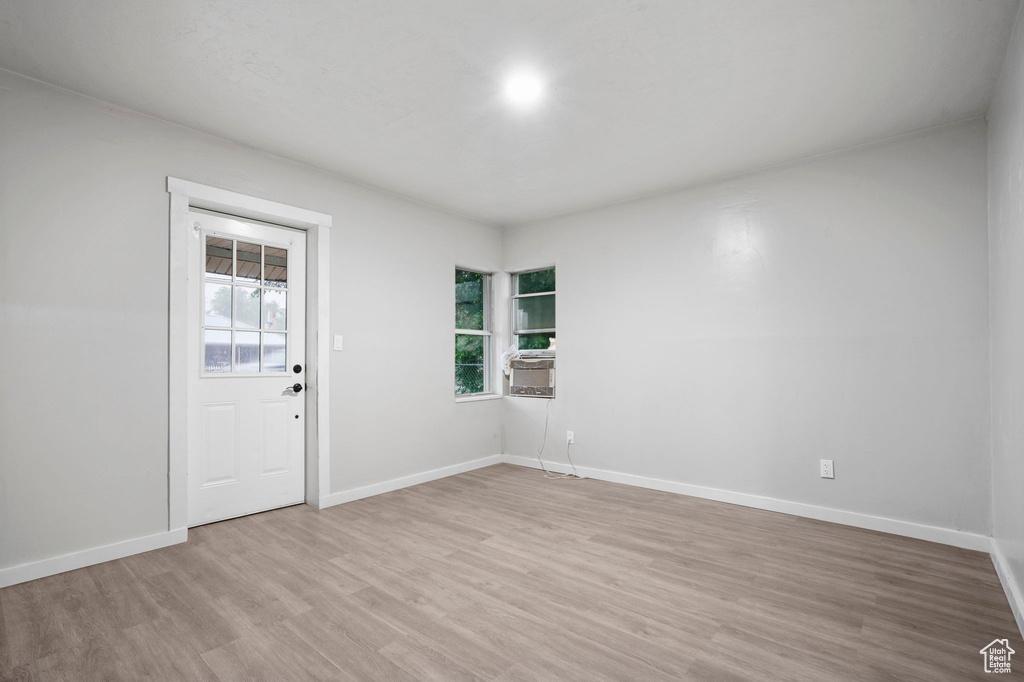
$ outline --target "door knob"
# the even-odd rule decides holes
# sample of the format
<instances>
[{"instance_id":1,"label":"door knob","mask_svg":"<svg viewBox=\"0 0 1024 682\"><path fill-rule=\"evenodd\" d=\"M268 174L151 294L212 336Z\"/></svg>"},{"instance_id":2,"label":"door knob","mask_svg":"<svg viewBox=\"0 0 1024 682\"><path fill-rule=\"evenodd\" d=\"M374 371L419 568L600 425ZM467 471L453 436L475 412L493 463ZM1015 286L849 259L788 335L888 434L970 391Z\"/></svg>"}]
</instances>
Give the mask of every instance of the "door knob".
<instances>
[{"instance_id":1,"label":"door knob","mask_svg":"<svg viewBox=\"0 0 1024 682\"><path fill-rule=\"evenodd\" d=\"M289 387L287 387L295 393L300 393L303 389L303 385L300 383L295 383L295 384Z\"/></svg>"}]
</instances>

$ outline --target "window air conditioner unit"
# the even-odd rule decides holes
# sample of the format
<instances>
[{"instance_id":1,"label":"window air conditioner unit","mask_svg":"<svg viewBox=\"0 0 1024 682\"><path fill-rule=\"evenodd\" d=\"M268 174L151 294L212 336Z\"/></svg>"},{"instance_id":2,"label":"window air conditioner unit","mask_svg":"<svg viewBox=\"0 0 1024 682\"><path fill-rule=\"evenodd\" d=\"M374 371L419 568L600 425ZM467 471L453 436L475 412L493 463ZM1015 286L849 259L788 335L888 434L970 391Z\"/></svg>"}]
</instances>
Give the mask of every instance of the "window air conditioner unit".
<instances>
[{"instance_id":1,"label":"window air conditioner unit","mask_svg":"<svg viewBox=\"0 0 1024 682\"><path fill-rule=\"evenodd\" d=\"M554 398L555 378L554 358L536 359L521 358L512 360L510 364L510 395L517 396Z\"/></svg>"}]
</instances>

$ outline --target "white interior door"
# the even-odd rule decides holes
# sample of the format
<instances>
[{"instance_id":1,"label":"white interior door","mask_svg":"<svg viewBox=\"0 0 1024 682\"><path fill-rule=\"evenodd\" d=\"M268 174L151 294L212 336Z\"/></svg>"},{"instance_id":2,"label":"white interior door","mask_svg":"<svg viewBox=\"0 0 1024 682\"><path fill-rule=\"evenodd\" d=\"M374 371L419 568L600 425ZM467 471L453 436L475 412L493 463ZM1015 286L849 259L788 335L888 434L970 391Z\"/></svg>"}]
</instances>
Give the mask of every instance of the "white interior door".
<instances>
[{"instance_id":1,"label":"white interior door","mask_svg":"<svg viewBox=\"0 0 1024 682\"><path fill-rule=\"evenodd\" d=\"M188 526L193 526L303 502L304 496L305 366L305 232L196 210L189 213L193 230L189 253L189 323Z\"/></svg>"}]
</instances>

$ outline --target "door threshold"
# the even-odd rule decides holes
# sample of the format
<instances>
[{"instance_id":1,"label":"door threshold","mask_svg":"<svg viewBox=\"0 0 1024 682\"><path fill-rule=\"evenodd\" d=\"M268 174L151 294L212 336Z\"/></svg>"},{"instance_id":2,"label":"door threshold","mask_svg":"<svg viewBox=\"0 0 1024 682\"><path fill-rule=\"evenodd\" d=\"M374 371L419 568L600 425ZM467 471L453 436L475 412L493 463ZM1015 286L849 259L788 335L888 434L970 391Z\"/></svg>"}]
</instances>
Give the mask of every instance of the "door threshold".
<instances>
[{"instance_id":1,"label":"door threshold","mask_svg":"<svg viewBox=\"0 0 1024 682\"><path fill-rule=\"evenodd\" d=\"M246 512L239 514L209 521L205 521L195 525L189 526L190 529L246 517L286 508L305 504L304 500L287 503L280 505L254 511Z\"/></svg>"}]
</instances>

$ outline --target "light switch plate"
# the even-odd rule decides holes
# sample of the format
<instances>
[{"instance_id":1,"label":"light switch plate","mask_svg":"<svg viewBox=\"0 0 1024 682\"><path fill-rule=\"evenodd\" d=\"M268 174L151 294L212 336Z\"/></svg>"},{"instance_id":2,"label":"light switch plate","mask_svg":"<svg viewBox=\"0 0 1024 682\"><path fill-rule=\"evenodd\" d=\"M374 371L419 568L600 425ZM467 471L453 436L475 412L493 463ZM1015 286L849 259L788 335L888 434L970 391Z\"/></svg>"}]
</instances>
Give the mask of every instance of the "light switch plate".
<instances>
[{"instance_id":1,"label":"light switch plate","mask_svg":"<svg viewBox=\"0 0 1024 682\"><path fill-rule=\"evenodd\" d=\"M342 335L335 335L334 340L333 349L336 351L343 351L343 339Z\"/></svg>"}]
</instances>

